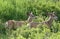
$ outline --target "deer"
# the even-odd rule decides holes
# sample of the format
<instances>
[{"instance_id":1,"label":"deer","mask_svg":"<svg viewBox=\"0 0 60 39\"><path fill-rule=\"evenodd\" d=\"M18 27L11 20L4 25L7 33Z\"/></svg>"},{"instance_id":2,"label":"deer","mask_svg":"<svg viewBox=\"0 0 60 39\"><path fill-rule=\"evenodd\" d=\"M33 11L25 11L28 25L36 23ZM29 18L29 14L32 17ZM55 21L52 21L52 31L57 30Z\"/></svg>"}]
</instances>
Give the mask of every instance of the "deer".
<instances>
[{"instance_id":1,"label":"deer","mask_svg":"<svg viewBox=\"0 0 60 39\"><path fill-rule=\"evenodd\" d=\"M51 12L53 13L48 13L48 18L49 16L48 20L41 22L32 22L28 23L27 27L28 26L30 28L34 27L34 28L38 27L36 26L40 24L45 24L50 28L54 19L55 21L57 19L57 15L56 17L55 12Z\"/></svg>"},{"instance_id":2,"label":"deer","mask_svg":"<svg viewBox=\"0 0 60 39\"><path fill-rule=\"evenodd\" d=\"M7 28L11 29L16 28L20 26L20 27L24 24L26 24L32 22L33 19L36 18L33 14L32 12L28 13L27 12L28 18L26 21L21 21L9 20L6 22L5 21L6 28Z\"/></svg>"}]
</instances>

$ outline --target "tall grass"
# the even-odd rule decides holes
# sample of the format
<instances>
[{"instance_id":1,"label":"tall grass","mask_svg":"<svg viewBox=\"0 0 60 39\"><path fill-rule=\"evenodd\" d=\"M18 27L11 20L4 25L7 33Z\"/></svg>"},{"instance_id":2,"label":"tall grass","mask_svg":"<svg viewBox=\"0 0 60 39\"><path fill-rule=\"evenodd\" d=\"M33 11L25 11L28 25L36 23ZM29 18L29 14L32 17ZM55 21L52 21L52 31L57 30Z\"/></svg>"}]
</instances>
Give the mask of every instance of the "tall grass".
<instances>
[{"instance_id":1,"label":"tall grass","mask_svg":"<svg viewBox=\"0 0 60 39\"><path fill-rule=\"evenodd\" d=\"M56 0L0 0L0 35L0 39L60 39L60 1ZM45 25L37 25L40 27L34 28L32 28L30 29L26 27L28 25L23 25L23 27L20 27L15 30L4 29L5 26L2 24L1 25L2 22L6 22L8 20L13 20L11 19L18 20L26 20L28 18L27 13L30 12L31 10L36 17L37 15L37 19L35 20L36 19L32 20L36 22L41 22L45 20L47 20L48 16L47 18L46 15L48 12L55 11L57 16L58 16L58 21L53 21L52 26L52 31Z\"/></svg>"}]
</instances>

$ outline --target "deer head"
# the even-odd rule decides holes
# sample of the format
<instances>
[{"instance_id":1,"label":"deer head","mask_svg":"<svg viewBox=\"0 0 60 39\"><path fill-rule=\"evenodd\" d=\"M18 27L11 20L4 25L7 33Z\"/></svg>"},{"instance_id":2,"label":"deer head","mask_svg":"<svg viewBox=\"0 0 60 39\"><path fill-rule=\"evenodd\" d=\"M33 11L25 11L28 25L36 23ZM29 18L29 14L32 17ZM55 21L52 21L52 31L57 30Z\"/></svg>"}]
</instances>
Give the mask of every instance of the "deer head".
<instances>
[{"instance_id":1,"label":"deer head","mask_svg":"<svg viewBox=\"0 0 60 39\"><path fill-rule=\"evenodd\" d=\"M32 21L32 19L33 19L37 18L32 14L34 13L31 12L27 14L29 16L27 22L28 20L28 23Z\"/></svg>"},{"instance_id":2,"label":"deer head","mask_svg":"<svg viewBox=\"0 0 60 39\"><path fill-rule=\"evenodd\" d=\"M36 18L35 17L31 11L30 13L26 14L32 18Z\"/></svg>"},{"instance_id":3,"label":"deer head","mask_svg":"<svg viewBox=\"0 0 60 39\"><path fill-rule=\"evenodd\" d=\"M48 16L52 17L52 19L57 20L58 18L55 14L55 12L51 12L53 13L48 13Z\"/></svg>"}]
</instances>

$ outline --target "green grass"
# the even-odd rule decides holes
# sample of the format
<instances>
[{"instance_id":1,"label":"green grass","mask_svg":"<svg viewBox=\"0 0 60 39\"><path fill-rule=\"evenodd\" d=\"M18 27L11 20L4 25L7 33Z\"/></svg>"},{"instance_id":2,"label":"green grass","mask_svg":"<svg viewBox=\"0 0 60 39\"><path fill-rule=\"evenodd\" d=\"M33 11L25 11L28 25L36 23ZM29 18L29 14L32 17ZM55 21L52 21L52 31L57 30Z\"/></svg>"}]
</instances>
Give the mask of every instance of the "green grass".
<instances>
[{"instance_id":1,"label":"green grass","mask_svg":"<svg viewBox=\"0 0 60 39\"><path fill-rule=\"evenodd\" d=\"M56 0L0 0L0 39L60 39L60 1ZM1 23L5 22L9 20L13 20L11 19L16 20L26 20L28 18L27 13L30 12L31 10L36 17L37 15L37 19L32 20L36 22L41 22L48 19L48 17L46 17L48 12L54 11L54 13L55 11L58 18L58 20L56 21L54 20L52 24L52 28L51 26L52 31L45 25L37 25L40 27L34 28L30 28L32 29L27 28L27 25L23 25L23 27L20 27L15 30L4 29L5 25L4 27L4 24Z\"/></svg>"},{"instance_id":2,"label":"green grass","mask_svg":"<svg viewBox=\"0 0 60 39\"><path fill-rule=\"evenodd\" d=\"M30 29L26 26L28 25L23 25L23 26L16 29L17 30L11 30L13 29L9 30L10 29L2 30L1 28L0 32L1 30L0 35L0 39L48 39L46 38L51 39L60 39L59 35L60 37L60 23L59 22L55 22L55 20L52 24L52 31L45 25L38 25L40 26L36 28L32 28Z\"/></svg>"}]
</instances>

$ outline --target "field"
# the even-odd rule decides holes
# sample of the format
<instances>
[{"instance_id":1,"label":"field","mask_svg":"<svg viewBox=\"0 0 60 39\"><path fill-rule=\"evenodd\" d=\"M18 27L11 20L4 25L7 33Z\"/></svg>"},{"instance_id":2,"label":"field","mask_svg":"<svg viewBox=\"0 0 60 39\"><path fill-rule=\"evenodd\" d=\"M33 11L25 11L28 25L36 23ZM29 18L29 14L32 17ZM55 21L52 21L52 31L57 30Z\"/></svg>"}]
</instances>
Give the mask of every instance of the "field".
<instances>
[{"instance_id":1,"label":"field","mask_svg":"<svg viewBox=\"0 0 60 39\"><path fill-rule=\"evenodd\" d=\"M60 0L0 0L0 39L60 39ZM4 23L9 20L14 20L19 21L23 20L24 21L28 19L27 12L28 14L31 10L32 12L36 17L37 15L37 18L32 20L35 22L41 22L45 21L49 18L47 14L49 13L47 12L52 12L53 10L58 18L57 20L53 20L51 27L51 29L49 29L47 25L43 24L45 25L40 24L40 26L39 24L37 28L28 28L26 24L23 24L22 27L18 27L17 29L13 30L14 29L9 30L7 27L6 29Z\"/></svg>"}]
</instances>

